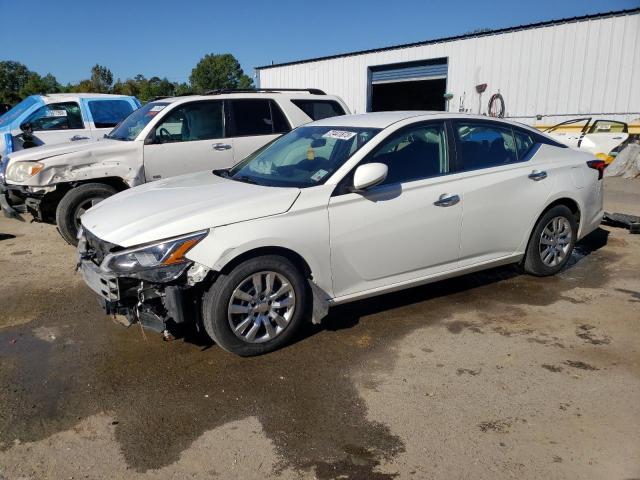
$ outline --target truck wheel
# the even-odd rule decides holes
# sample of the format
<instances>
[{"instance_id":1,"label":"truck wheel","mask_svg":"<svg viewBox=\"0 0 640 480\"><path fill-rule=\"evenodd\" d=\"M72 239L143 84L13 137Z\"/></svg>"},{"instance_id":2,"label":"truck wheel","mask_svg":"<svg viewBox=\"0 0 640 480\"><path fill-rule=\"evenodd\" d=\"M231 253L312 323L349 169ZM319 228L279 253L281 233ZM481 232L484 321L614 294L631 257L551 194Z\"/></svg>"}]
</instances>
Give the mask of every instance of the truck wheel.
<instances>
[{"instance_id":1,"label":"truck wheel","mask_svg":"<svg viewBox=\"0 0 640 480\"><path fill-rule=\"evenodd\" d=\"M59 203L56 210L56 222L58 227L58 231L66 242L72 245L77 245L77 235L80 225L80 218L89 208L117 192L117 190L109 185L97 183L89 183L73 188L65 194Z\"/></svg>"},{"instance_id":2,"label":"truck wheel","mask_svg":"<svg viewBox=\"0 0 640 480\"><path fill-rule=\"evenodd\" d=\"M223 349L241 356L251 356L263 354L280 348L288 343L296 333L303 321L307 299L307 285L304 277L298 268L287 258L276 255L269 255L246 260L238 265L230 272L219 276L203 297L203 324L208 335Z\"/></svg>"},{"instance_id":3,"label":"truck wheel","mask_svg":"<svg viewBox=\"0 0 640 480\"><path fill-rule=\"evenodd\" d=\"M577 225L575 217L569 208L563 205L556 205L543 214L534 228L525 254L524 267L525 272L537 276L549 276L558 273L566 264L570 258L573 251L577 236Z\"/></svg>"}]
</instances>

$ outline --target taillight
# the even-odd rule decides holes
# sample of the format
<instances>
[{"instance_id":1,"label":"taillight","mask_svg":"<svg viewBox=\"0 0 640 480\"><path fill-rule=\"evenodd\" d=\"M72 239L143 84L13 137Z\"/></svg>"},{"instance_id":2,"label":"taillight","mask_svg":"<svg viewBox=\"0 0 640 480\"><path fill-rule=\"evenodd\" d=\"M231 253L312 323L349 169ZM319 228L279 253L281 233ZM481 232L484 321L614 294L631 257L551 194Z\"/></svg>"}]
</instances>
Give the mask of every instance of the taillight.
<instances>
[{"instance_id":1,"label":"taillight","mask_svg":"<svg viewBox=\"0 0 640 480\"><path fill-rule=\"evenodd\" d=\"M603 160L589 160L591 161L587 161L587 164L590 168L598 170L598 178L599 180L603 178L604 171L607 165L607 163Z\"/></svg>"}]
</instances>

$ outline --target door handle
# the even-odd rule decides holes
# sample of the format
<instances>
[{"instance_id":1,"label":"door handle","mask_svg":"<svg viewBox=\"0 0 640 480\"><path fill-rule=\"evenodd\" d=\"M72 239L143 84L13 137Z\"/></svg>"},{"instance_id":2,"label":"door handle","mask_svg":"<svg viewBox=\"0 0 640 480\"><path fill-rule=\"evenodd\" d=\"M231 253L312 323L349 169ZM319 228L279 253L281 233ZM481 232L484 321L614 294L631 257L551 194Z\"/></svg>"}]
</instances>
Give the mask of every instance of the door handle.
<instances>
[{"instance_id":1,"label":"door handle","mask_svg":"<svg viewBox=\"0 0 640 480\"><path fill-rule=\"evenodd\" d=\"M443 207L447 207L455 205L459 203L460 199L459 195L455 194L451 195L447 194L442 194L439 198L434 204L436 206Z\"/></svg>"},{"instance_id":2,"label":"door handle","mask_svg":"<svg viewBox=\"0 0 640 480\"><path fill-rule=\"evenodd\" d=\"M212 148L217 151L222 151L227 150L232 148L231 145L227 144L219 143L217 143L212 145Z\"/></svg>"},{"instance_id":3,"label":"door handle","mask_svg":"<svg viewBox=\"0 0 640 480\"><path fill-rule=\"evenodd\" d=\"M71 140L69 141L76 141L89 139L89 137L79 135L75 135L69 139Z\"/></svg>"},{"instance_id":4,"label":"door handle","mask_svg":"<svg viewBox=\"0 0 640 480\"><path fill-rule=\"evenodd\" d=\"M533 180L535 181L539 181L544 179L548 177L546 171L542 171L534 170L528 175L528 178Z\"/></svg>"}]
</instances>

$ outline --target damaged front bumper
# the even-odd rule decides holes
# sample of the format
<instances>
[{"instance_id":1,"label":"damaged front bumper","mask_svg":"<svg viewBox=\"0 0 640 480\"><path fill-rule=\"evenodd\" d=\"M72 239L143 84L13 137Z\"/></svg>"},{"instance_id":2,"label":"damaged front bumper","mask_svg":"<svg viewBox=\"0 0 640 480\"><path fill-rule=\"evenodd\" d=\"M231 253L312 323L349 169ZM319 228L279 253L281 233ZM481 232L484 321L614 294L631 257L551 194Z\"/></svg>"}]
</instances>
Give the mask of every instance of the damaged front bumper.
<instances>
[{"instance_id":1,"label":"damaged front bumper","mask_svg":"<svg viewBox=\"0 0 640 480\"><path fill-rule=\"evenodd\" d=\"M189 286L177 284L155 284L131 278L119 277L104 272L90 260L81 260L79 267L81 271L86 284L98 295L100 303L106 314L123 316L126 320L124 325L130 325L138 322L144 327L162 334L166 337L171 336L176 336L180 327L185 321L185 312L188 308L187 291Z\"/></svg>"},{"instance_id":2,"label":"damaged front bumper","mask_svg":"<svg viewBox=\"0 0 640 480\"><path fill-rule=\"evenodd\" d=\"M9 218L14 218L24 222L23 214L27 213L27 209L25 199L11 190L4 184L0 184L0 208L5 216Z\"/></svg>"},{"instance_id":3,"label":"damaged front bumper","mask_svg":"<svg viewBox=\"0 0 640 480\"><path fill-rule=\"evenodd\" d=\"M120 317L120 322L127 326L139 322L143 327L163 334L166 339L173 338L181 334L185 323L194 322L198 325L200 316L199 301L201 294L199 285L209 270L190 261L183 264L169 276L158 275L164 280L152 281L142 279L133 275L118 275L101 267L103 261L117 246L101 241L85 231L78 245L79 258L78 267L82 274L85 282L93 292L98 295L100 303L106 314Z\"/></svg>"},{"instance_id":4,"label":"damaged front bumper","mask_svg":"<svg viewBox=\"0 0 640 480\"><path fill-rule=\"evenodd\" d=\"M44 187L31 187L19 185L14 185L3 183L0 187L0 206L3 212L6 217L13 218L24 221L23 214L31 214L35 222L46 222L51 215L50 211L55 207L51 205L43 205L44 197L51 198L56 195L56 186Z\"/></svg>"}]
</instances>

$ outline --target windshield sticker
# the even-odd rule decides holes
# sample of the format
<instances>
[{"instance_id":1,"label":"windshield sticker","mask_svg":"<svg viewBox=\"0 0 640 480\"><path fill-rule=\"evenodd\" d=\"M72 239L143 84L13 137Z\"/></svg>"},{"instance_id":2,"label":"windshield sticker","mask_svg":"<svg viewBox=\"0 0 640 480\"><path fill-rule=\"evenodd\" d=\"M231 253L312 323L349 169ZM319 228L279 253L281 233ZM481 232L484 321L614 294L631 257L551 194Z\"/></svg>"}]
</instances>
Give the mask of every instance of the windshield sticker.
<instances>
[{"instance_id":1,"label":"windshield sticker","mask_svg":"<svg viewBox=\"0 0 640 480\"><path fill-rule=\"evenodd\" d=\"M356 135L356 132L347 131L341 130L331 130L329 131L322 136L325 138L332 138L342 140L348 140L352 138Z\"/></svg>"},{"instance_id":2,"label":"windshield sticker","mask_svg":"<svg viewBox=\"0 0 640 480\"><path fill-rule=\"evenodd\" d=\"M50 117L66 117L67 115L67 111L65 110L48 110L47 116Z\"/></svg>"},{"instance_id":3,"label":"windshield sticker","mask_svg":"<svg viewBox=\"0 0 640 480\"><path fill-rule=\"evenodd\" d=\"M155 105L148 111L153 112L158 112L162 110L167 106L165 105Z\"/></svg>"},{"instance_id":4,"label":"windshield sticker","mask_svg":"<svg viewBox=\"0 0 640 480\"><path fill-rule=\"evenodd\" d=\"M323 169L319 169L315 174L311 176L311 179L316 182L320 181L322 178L326 176L329 172Z\"/></svg>"}]
</instances>

